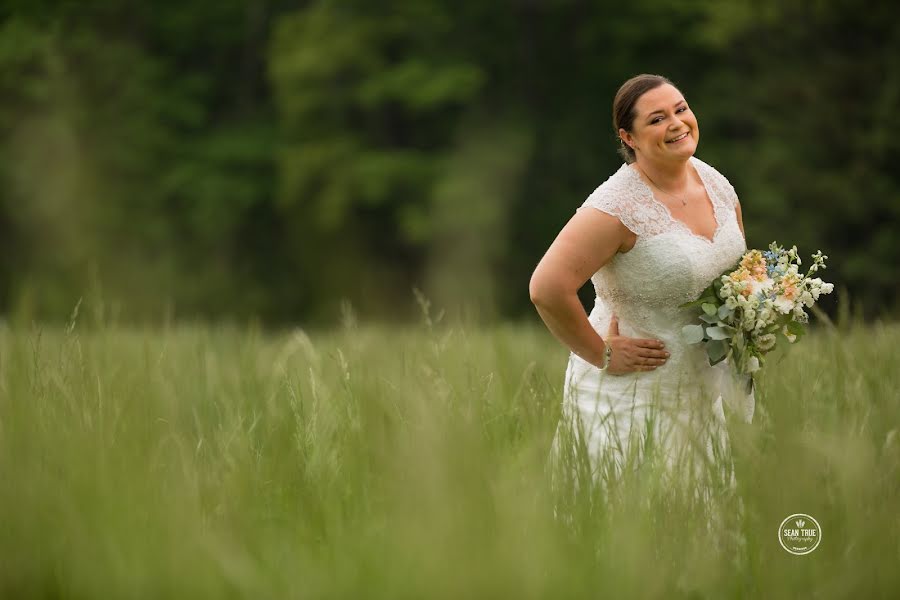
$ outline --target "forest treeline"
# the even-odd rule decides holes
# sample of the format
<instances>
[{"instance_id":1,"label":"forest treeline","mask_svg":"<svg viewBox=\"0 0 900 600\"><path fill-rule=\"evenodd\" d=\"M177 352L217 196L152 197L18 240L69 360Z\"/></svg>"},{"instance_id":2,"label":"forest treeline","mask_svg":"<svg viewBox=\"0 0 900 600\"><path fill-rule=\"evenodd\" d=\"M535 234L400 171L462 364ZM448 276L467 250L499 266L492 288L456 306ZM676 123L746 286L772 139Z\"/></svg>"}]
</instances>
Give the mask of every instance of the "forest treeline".
<instances>
[{"instance_id":1,"label":"forest treeline","mask_svg":"<svg viewBox=\"0 0 900 600\"><path fill-rule=\"evenodd\" d=\"M96 1L4 0L0 8L0 311L15 318L65 318L80 298L94 294L118 305L126 318L151 319L164 315L259 318L267 322L331 322L347 304L366 317L409 316L416 310L416 287L437 307L461 308L484 318L517 318L532 310L526 289L532 268L576 207L620 165L611 124L611 100L620 83L637 72L663 73L680 85L698 117L702 136L697 155L723 172L739 191L749 245L763 248L772 240L798 245L803 257L821 248L831 258L825 275L871 315L897 310L900 261L900 11L893 2L765 0L601 1L342 0Z\"/></svg>"}]
</instances>

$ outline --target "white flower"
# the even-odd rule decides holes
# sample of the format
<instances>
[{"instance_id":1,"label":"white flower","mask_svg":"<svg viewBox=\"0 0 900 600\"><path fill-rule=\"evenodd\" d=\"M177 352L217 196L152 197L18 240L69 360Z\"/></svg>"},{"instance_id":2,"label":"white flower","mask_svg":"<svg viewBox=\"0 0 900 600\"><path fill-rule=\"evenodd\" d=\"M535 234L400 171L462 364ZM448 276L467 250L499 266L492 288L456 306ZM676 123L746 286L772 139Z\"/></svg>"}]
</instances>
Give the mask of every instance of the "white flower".
<instances>
[{"instance_id":1,"label":"white flower","mask_svg":"<svg viewBox=\"0 0 900 600\"><path fill-rule=\"evenodd\" d=\"M751 356L747 362L747 369L749 373L753 373L759 370L760 366L758 358L755 356Z\"/></svg>"},{"instance_id":2,"label":"white flower","mask_svg":"<svg viewBox=\"0 0 900 600\"><path fill-rule=\"evenodd\" d=\"M760 292L767 293L773 287L774 283L770 278L766 278L766 279L762 281L750 280L750 289L752 294L754 295Z\"/></svg>"},{"instance_id":3,"label":"white flower","mask_svg":"<svg viewBox=\"0 0 900 600\"><path fill-rule=\"evenodd\" d=\"M763 334L765 335L758 336L756 340L756 344L757 348L761 351L766 352L770 350L775 346L776 340L776 336L773 334Z\"/></svg>"},{"instance_id":4,"label":"white flower","mask_svg":"<svg viewBox=\"0 0 900 600\"><path fill-rule=\"evenodd\" d=\"M783 296L779 295L773 302L773 306L782 314L789 314L794 307L793 301Z\"/></svg>"},{"instance_id":5,"label":"white flower","mask_svg":"<svg viewBox=\"0 0 900 600\"><path fill-rule=\"evenodd\" d=\"M733 310L737 308L739 304L737 299L733 296L730 296L725 299L725 304L728 308Z\"/></svg>"},{"instance_id":6,"label":"white flower","mask_svg":"<svg viewBox=\"0 0 900 600\"><path fill-rule=\"evenodd\" d=\"M814 303L813 295L808 291L803 291L800 296L799 300L803 305L807 307L811 307ZM818 294L815 295L818 296Z\"/></svg>"}]
</instances>

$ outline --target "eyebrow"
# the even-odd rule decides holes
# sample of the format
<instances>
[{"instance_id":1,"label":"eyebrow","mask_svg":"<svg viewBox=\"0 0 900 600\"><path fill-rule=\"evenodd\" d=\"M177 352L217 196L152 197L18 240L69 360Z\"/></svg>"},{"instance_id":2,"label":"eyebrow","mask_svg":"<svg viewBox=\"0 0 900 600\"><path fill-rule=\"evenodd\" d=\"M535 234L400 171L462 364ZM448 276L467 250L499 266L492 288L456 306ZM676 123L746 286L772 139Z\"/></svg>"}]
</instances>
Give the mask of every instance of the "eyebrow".
<instances>
[{"instance_id":1,"label":"eyebrow","mask_svg":"<svg viewBox=\"0 0 900 600\"><path fill-rule=\"evenodd\" d=\"M657 113L664 113L664 109L657 109L647 114L648 117ZM673 108L678 106L683 103L685 103L685 101L683 98L673 105Z\"/></svg>"}]
</instances>

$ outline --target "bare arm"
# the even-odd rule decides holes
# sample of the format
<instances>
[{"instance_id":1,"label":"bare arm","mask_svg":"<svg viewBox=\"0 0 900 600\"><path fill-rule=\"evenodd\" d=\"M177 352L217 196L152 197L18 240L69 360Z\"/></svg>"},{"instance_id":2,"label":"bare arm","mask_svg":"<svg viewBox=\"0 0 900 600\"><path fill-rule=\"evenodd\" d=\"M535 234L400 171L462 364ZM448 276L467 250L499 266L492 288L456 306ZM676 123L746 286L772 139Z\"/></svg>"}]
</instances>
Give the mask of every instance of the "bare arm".
<instances>
[{"instance_id":1,"label":"bare arm","mask_svg":"<svg viewBox=\"0 0 900 600\"><path fill-rule=\"evenodd\" d=\"M613 357L609 372L626 372L636 370L649 370L662 363L666 355L659 340L644 340L618 337L616 328L606 341L592 328L578 298L577 292L590 276L611 260L619 249L628 239L630 233L618 219L601 211L585 208L578 211L563 228L549 248L533 273L530 284L530 296L539 314L553 335L580 357L597 367L603 364L606 342L613 346Z\"/></svg>"}]
</instances>

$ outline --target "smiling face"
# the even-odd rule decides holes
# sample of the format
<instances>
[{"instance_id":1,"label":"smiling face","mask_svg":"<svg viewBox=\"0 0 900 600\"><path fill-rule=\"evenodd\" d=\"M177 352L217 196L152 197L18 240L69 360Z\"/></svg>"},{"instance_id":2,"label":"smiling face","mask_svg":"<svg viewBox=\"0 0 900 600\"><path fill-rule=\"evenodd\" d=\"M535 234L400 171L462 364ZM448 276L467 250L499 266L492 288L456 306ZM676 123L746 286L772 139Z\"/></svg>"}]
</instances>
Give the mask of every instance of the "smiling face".
<instances>
[{"instance_id":1,"label":"smiling face","mask_svg":"<svg viewBox=\"0 0 900 600\"><path fill-rule=\"evenodd\" d=\"M638 158L655 162L685 161L693 155L699 141L699 130L696 118L679 90L670 84L664 84L642 94L634 106L635 118L630 132L620 128L619 135L626 144L634 148Z\"/></svg>"}]
</instances>

